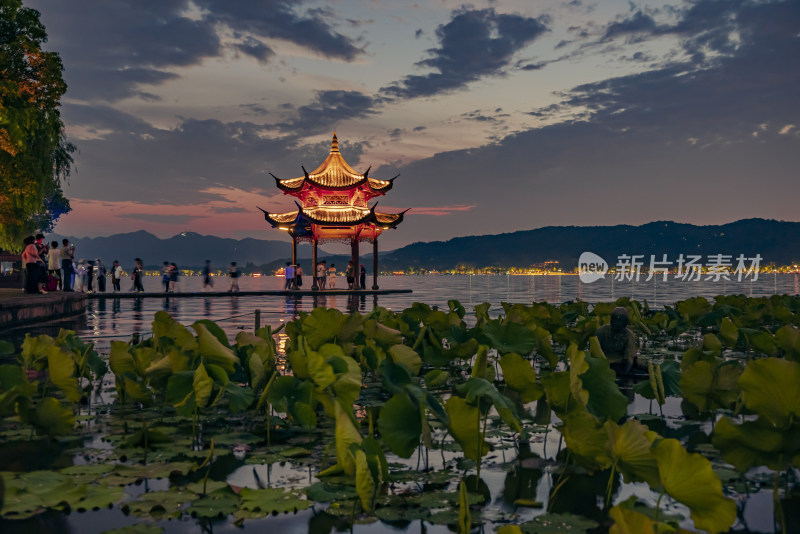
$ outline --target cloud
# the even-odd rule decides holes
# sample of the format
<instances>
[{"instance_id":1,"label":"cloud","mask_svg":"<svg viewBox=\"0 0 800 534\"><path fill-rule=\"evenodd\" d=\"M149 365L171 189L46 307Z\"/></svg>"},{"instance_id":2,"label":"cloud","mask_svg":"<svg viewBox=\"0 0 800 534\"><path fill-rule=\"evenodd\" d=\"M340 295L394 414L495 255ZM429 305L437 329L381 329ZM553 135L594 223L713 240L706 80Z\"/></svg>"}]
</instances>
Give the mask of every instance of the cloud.
<instances>
[{"instance_id":1,"label":"cloud","mask_svg":"<svg viewBox=\"0 0 800 534\"><path fill-rule=\"evenodd\" d=\"M438 27L436 33L440 47L428 50L430 57L419 62L417 66L431 68L433 72L422 75L409 75L401 80L381 89L381 93L396 98L412 98L429 96L461 89L471 82L487 76L500 76L504 74L514 54L547 31L548 18L544 16L534 18L512 14L501 14L492 9L475 10L463 8L453 12L449 22Z\"/></svg>"},{"instance_id":2,"label":"cloud","mask_svg":"<svg viewBox=\"0 0 800 534\"><path fill-rule=\"evenodd\" d=\"M242 43L235 45L238 50L247 55L257 59L259 63L266 64L275 54L274 50L261 41L251 37L246 37Z\"/></svg>"},{"instance_id":3,"label":"cloud","mask_svg":"<svg viewBox=\"0 0 800 534\"><path fill-rule=\"evenodd\" d=\"M322 90L317 91L313 102L297 108L294 117L290 121L277 124L278 128L285 132L291 132L299 137L330 131L338 122L354 119L364 118L377 113L377 109L381 104L381 100L358 91L338 90Z\"/></svg>"},{"instance_id":4,"label":"cloud","mask_svg":"<svg viewBox=\"0 0 800 534\"><path fill-rule=\"evenodd\" d=\"M177 77L174 68L197 65L207 58L222 57L226 45L265 64L276 54L264 39L285 40L325 57L351 61L364 52L352 39L338 32L320 11L301 12L300 3L287 0L273 0L266 2L234 2L219 0L76 0L68 2L61 0L30 0L30 5L42 13L42 19L51 37L49 45L60 53L68 67L65 72L70 98L111 102L133 96L148 98L154 96L141 87L162 84Z\"/></svg>"},{"instance_id":5,"label":"cloud","mask_svg":"<svg viewBox=\"0 0 800 534\"><path fill-rule=\"evenodd\" d=\"M418 207L414 207L407 213L417 215L442 216L449 215L455 212L465 212L473 209L478 205L473 203L474 204L464 204L440 206Z\"/></svg>"},{"instance_id":6,"label":"cloud","mask_svg":"<svg viewBox=\"0 0 800 534\"><path fill-rule=\"evenodd\" d=\"M222 24L234 30L251 33L255 36L283 39L313 51L325 57L351 61L363 53L363 48L357 46L354 40L336 31L329 21L333 18L333 13L328 9L316 9L308 10L303 14L299 13L298 2L290 0L272 0L265 2L233 2L229 0L195 0L196 5L208 11L207 18L211 21Z\"/></svg>"},{"instance_id":7,"label":"cloud","mask_svg":"<svg viewBox=\"0 0 800 534\"><path fill-rule=\"evenodd\" d=\"M272 172L283 177L301 176L300 164L315 165L323 161L330 149L330 141L308 144L295 134L275 138L273 127L246 121L227 122L216 120L183 119L175 128L157 128L128 114L103 106L64 104L64 113L68 135L72 136L75 131L95 131L99 134L80 140L78 165L67 191L69 197L106 201L123 200L147 203L173 205L204 203L226 197L216 187L220 184L247 190L264 187L273 192L274 182L267 172ZM350 164L357 164L364 149L362 144L343 141L340 145Z\"/></svg>"},{"instance_id":8,"label":"cloud","mask_svg":"<svg viewBox=\"0 0 800 534\"><path fill-rule=\"evenodd\" d=\"M392 204L415 206L420 190L430 199L446 199L449 205L468 205L480 198L480 204L465 212L453 211L432 225L423 218L408 217L400 230L430 240L462 235L496 233L550 225L638 224L658 219L713 224L751 217L796 220L800 185L795 172L800 139L788 125L800 124L797 88L800 84L800 71L786 66L800 63L800 47L796 46L800 17L796 2L742 2L712 27L695 24L701 2L682 12L673 27L687 28L681 42L693 43L724 31L735 31L737 46L730 51L723 45L701 65L693 55L648 71L578 86L565 93L563 102L546 113L573 114L582 118L518 132L486 146L446 152L399 167L401 175L392 191Z\"/></svg>"}]
</instances>

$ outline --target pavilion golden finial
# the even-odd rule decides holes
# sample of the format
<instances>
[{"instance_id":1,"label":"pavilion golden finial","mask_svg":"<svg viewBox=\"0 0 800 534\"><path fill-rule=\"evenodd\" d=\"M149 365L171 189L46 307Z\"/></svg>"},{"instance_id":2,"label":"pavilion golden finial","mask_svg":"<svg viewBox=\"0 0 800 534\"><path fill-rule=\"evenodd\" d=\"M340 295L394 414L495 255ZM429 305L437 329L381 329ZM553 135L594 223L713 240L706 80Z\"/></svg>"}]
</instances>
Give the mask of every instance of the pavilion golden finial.
<instances>
[{"instance_id":1,"label":"pavilion golden finial","mask_svg":"<svg viewBox=\"0 0 800 534\"><path fill-rule=\"evenodd\" d=\"M334 130L332 141L331 149L331 153L337 153L339 152L338 139L335 131Z\"/></svg>"}]
</instances>

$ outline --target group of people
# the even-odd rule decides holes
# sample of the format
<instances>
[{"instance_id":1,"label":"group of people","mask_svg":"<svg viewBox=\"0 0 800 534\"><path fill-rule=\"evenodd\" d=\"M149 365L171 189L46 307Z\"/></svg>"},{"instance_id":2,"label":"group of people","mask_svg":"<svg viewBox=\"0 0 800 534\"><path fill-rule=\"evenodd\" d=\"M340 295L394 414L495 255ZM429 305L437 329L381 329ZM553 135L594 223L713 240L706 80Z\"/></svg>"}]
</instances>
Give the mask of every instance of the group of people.
<instances>
[{"instance_id":1,"label":"group of people","mask_svg":"<svg viewBox=\"0 0 800 534\"><path fill-rule=\"evenodd\" d=\"M337 270L333 262L329 268L325 260L321 260L315 267L314 277L316 282L316 286L320 289L336 289ZM303 271L300 265L287 262L284 270L285 280L284 290L301 289L303 282ZM366 289L366 271L363 264L360 265L359 279L356 281L356 272L352 260L350 260L344 274L348 285L348 289Z\"/></svg>"},{"instance_id":2,"label":"group of people","mask_svg":"<svg viewBox=\"0 0 800 534\"><path fill-rule=\"evenodd\" d=\"M100 258L93 260L75 259L75 246L67 239L63 239L60 249L57 241L45 243L43 234L26 237L23 242L25 246L22 255L22 261L25 265L25 292L31 294L45 294L50 291L69 291L94 292L97 281L96 290L105 293L108 270ZM120 291L120 280L123 273L118 261L114 261L110 272L113 291Z\"/></svg>"}]
</instances>

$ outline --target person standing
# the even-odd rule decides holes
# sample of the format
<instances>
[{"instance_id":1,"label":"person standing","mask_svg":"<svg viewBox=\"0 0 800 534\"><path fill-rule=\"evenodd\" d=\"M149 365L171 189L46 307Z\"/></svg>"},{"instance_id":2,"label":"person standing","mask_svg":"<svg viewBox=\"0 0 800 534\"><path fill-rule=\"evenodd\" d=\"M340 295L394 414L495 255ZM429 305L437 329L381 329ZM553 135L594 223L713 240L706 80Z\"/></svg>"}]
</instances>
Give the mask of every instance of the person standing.
<instances>
[{"instance_id":1,"label":"person standing","mask_svg":"<svg viewBox=\"0 0 800 534\"><path fill-rule=\"evenodd\" d=\"M48 277L47 270L48 269L47 262L48 246L44 242L44 235L40 233L35 236L35 244L37 248L39 258L37 262L38 266L38 290L41 292L46 292L46 286Z\"/></svg>"},{"instance_id":2,"label":"person standing","mask_svg":"<svg viewBox=\"0 0 800 534\"><path fill-rule=\"evenodd\" d=\"M95 272L95 264L93 260L87 260L87 272L86 270L87 277L87 288L89 294L94 292L93 288L93 284Z\"/></svg>"},{"instance_id":3,"label":"person standing","mask_svg":"<svg viewBox=\"0 0 800 534\"><path fill-rule=\"evenodd\" d=\"M295 270L295 288L299 289L302 285L302 278L303 274L302 267L298 264L297 263Z\"/></svg>"},{"instance_id":4,"label":"person standing","mask_svg":"<svg viewBox=\"0 0 800 534\"><path fill-rule=\"evenodd\" d=\"M176 264L174 262L170 264L169 272L170 276L169 284L170 292L175 293L178 287L178 282L179 270Z\"/></svg>"},{"instance_id":5,"label":"person standing","mask_svg":"<svg viewBox=\"0 0 800 534\"><path fill-rule=\"evenodd\" d=\"M134 283L131 291L144 292L144 290L142 282L142 278L144 274L143 264L141 258L135 258L135 266L132 274L132 278Z\"/></svg>"},{"instance_id":6,"label":"person standing","mask_svg":"<svg viewBox=\"0 0 800 534\"><path fill-rule=\"evenodd\" d=\"M102 261L98 258L96 261L98 289L99 292L106 292L106 279L107 271Z\"/></svg>"},{"instance_id":7,"label":"person standing","mask_svg":"<svg viewBox=\"0 0 800 534\"><path fill-rule=\"evenodd\" d=\"M117 260L113 260L111 275L113 292L118 292L122 290L120 288L123 271L121 266Z\"/></svg>"},{"instance_id":8,"label":"person standing","mask_svg":"<svg viewBox=\"0 0 800 534\"><path fill-rule=\"evenodd\" d=\"M285 285L284 289L287 290L293 289L294 281L294 266L290 262L286 262L285 273Z\"/></svg>"},{"instance_id":9,"label":"person standing","mask_svg":"<svg viewBox=\"0 0 800 534\"><path fill-rule=\"evenodd\" d=\"M230 287L229 292L239 292L238 277L239 279L240 274L238 270L236 262L231 262L228 272L230 279Z\"/></svg>"},{"instance_id":10,"label":"person standing","mask_svg":"<svg viewBox=\"0 0 800 534\"><path fill-rule=\"evenodd\" d=\"M161 273L162 275L162 282L163 288L165 293L169 292L170 281L171 275L169 262L165 261L164 260Z\"/></svg>"},{"instance_id":11,"label":"person standing","mask_svg":"<svg viewBox=\"0 0 800 534\"><path fill-rule=\"evenodd\" d=\"M75 276L74 285L74 290L78 292L85 292L87 279L86 274L86 265L85 260L80 259L74 269Z\"/></svg>"},{"instance_id":12,"label":"person standing","mask_svg":"<svg viewBox=\"0 0 800 534\"><path fill-rule=\"evenodd\" d=\"M26 270L25 289L25 293L31 294L46 293L38 289L39 255L34 236L27 236L23 242L25 246L22 255L22 261L25 265Z\"/></svg>"},{"instance_id":13,"label":"person standing","mask_svg":"<svg viewBox=\"0 0 800 534\"><path fill-rule=\"evenodd\" d=\"M72 250L67 239L62 239L62 247L60 252L62 275L62 287L63 291L73 291L72 282L73 267L72 264Z\"/></svg>"},{"instance_id":14,"label":"person standing","mask_svg":"<svg viewBox=\"0 0 800 534\"><path fill-rule=\"evenodd\" d=\"M48 277L52 276L57 279L57 285L56 289L61 290L62 288L62 279L60 273L60 254L61 252L58 248L58 242L54 240L51 242L47 257L48 269Z\"/></svg>"},{"instance_id":15,"label":"person standing","mask_svg":"<svg viewBox=\"0 0 800 534\"><path fill-rule=\"evenodd\" d=\"M361 290L366 289L366 272L365 268L363 264L361 264L360 267L360 273L359 277L360 281L360 286Z\"/></svg>"},{"instance_id":16,"label":"person standing","mask_svg":"<svg viewBox=\"0 0 800 534\"><path fill-rule=\"evenodd\" d=\"M324 289L326 285L326 272L327 274L326 264L325 260L323 260L317 264L316 268L317 284L319 289Z\"/></svg>"},{"instance_id":17,"label":"person standing","mask_svg":"<svg viewBox=\"0 0 800 534\"><path fill-rule=\"evenodd\" d=\"M349 259L345 274L348 286L348 289L354 289L354 266L352 260Z\"/></svg>"},{"instance_id":18,"label":"person standing","mask_svg":"<svg viewBox=\"0 0 800 534\"><path fill-rule=\"evenodd\" d=\"M330 289L335 289L336 287L336 272L335 264L332 263L330 268L328 271L328 280Z\"/></svg>"},{"instance_id":19,"label":"person standing","mask_svg":"<svg viewBox=\"0 0 800 534\"><path fill-rule=\"evenodd\" d=\"M202 270L203 282L203 287L204 291L207 287L213 288L213 282L210 275L211 274L210 269L210 260L205 260L205 264Z\"/></svg>"}]
</instances>

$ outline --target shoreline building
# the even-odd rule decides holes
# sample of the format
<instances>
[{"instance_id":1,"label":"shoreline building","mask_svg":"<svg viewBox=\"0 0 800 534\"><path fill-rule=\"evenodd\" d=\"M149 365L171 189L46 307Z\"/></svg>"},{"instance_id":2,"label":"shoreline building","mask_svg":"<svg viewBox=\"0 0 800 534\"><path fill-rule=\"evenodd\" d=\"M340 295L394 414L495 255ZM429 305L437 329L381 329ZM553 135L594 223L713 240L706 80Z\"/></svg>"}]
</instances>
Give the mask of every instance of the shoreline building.
<instances>
[{"instance_id":1,"label":"shoreline building","mask_svg":"<svg viewBox=\"0 0 800 534\"><path fill-rule=\"evenodd\" d=\"M377 196L382 196L392 188L395 177L388 180L375 179L368 176L370 168L361 174L352 169L340 153L336 134L334 131L330 154L312 173L301 167L305 175L297 178L281 179L272 174L278 188L286 194L296 197L297 210L283 213L271 213L259 208L264 214L265 220L273 227L287 232L292 237L292 263L297 264L297 242L310 242L313 247L312 260L315 269L317 264L317 248L319 243L330 242L342 242L350 245L352 259L356 275L359 267L359 243L365 241L373 243L373 289L379 289L377 282L378 270L378 238L384 230L396 228L402 221L406 210L400 213L392 214L376 211L377 201L370 208L367 203ZM314 275L312 289L318 289Z\"/></svg>"}]
</instances>

